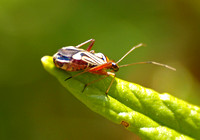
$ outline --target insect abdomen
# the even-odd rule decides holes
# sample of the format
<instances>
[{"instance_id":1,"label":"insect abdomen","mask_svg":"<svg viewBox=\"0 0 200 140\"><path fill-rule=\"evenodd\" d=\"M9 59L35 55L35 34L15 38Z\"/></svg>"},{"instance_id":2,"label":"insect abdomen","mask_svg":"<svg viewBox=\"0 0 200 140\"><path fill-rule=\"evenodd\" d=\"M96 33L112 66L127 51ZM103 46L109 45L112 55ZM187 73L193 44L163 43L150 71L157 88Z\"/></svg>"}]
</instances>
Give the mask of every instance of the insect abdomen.
<instances>
[{"instance_id":1,"label":"insect abdomen","mask_svg":"<svg viewBox=\"0 0 200 140\"><path fill-rule=\"evenodd\" d=\"M68 62L64 62L56 61L56 59L54 59L54 63L56 67L60 68L67 71L77 71L85 69L88 67L88 64L85 62L81 60L76 60L72 59L72 60Z\"/></svg>"}]
</instances>

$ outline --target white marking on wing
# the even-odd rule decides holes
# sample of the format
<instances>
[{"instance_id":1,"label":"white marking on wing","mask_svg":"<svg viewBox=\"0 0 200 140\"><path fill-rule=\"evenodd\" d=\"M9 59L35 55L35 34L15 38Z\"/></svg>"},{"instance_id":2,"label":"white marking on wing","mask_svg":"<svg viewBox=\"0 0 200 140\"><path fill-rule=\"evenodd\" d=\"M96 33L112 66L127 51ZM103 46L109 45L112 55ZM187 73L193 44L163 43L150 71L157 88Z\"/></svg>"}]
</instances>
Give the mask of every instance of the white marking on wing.
<instances>
[{"instance_id":1,"label":"white marking on wing","mask_svg":"<svg viewBox=\"0 0 200 140\"><path fill-rule=\"evenodd\" d=\"M100 58L91 53L87 53L86 55L92 59L94 60L92 61L94 61L98 64L103 64L108 63L104 61Z\"/></svg>"},{"instance_id":2,"label":"white marking on wing","mask_svg":"<svg viewBox=\"0 0 200 140\"><path fill-rule=\"evenodd\" d=\"M73 46L65 46L67 47L62 47L62 49L67 49L78 50L82 50L84 49L80 49Z\"/></svg>"},{"instance_id":3,"label":"white marking on wing","mask_svg":"<svg viewBox=\"0 0 200 140\"><path fill-rule=\"evenodd\" d=\"M95 53L94 55L100 58L104 61L106 61L106 58L104 54L100 53Z\"/></svg>"},{"instance_id":4,"label":"white marking on wing","mask_svg":"<svg viewBox=\"0 0 200 140\"><path fill-rule=\"evenodd\" d=\"M69 63L71 61L69 60L62 60L56 59L56 61L64 63Z\"/></svg>"},{"instance_id":5,"label":"white marking on wing","mask_svg":"<svg viewBox=\"0 0 200 140\"><path fill-rule=\"evenodd\" d=\"M86 56L84 56L83 55L82 60L88 63L93 65L97 65L98 64L94 61L92 61L94 60Z\"/></svg>"},{"instance_id":6,"label":"white marking on wing","mask_svg":"<svg viewBox=\"0 0 200 140\"><path fill-rule=\"evenodd\" d=\"M77 60L81 60L82 58L81 53L83 52L79 52L75 54L72 56L72 58Z\"/></svg>"}]
</instances>

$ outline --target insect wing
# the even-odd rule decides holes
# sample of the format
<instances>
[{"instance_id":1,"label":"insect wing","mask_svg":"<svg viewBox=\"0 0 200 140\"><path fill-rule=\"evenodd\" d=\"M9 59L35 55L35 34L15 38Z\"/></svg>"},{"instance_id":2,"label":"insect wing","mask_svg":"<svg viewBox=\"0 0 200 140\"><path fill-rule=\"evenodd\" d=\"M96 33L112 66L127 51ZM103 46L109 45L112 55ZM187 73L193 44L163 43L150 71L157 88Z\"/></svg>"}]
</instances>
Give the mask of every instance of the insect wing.
<instances>
[{"instance_id":1,"label":"insect wing","mask_svg":"<svg viewBox=\"0 0 200 140\"><path fill-rule=\"evenodd\" d=\"M72 60L72 56L76 54L81 51L83 50L72 46L67 46L69 47L64 47L60 49L59 50L54 56L54 59L59 62L64 63L68 63Z\"/></svg>"},{"instance_id":2,"label":"insect wing","mask_svg":"<svg viewBox=\"0 0 200 140\"><path fill-rule=\"evenodd\" d=\"M73 54L73 59L80 60L81 60L88 63L89 64L94 66L101 65L106 63L108 62L104 59L105 57L106 56L102 57L96 56L95 54L87 51L83 51L79 52L74 55Z\"/></svg>"}]
</instances>

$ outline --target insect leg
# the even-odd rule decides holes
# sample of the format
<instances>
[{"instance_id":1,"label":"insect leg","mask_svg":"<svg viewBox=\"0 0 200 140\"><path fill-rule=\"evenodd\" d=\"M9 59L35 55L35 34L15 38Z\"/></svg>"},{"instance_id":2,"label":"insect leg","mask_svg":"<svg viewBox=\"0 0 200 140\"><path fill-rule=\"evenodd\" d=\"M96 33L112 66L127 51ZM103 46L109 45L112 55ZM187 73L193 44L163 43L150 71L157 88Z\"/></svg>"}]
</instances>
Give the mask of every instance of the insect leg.
<instances>
[{"instance_id":1,"label":"insect leg","mask_svg":"<svg viewBox=\"0 0 200 140\"><path fill-rule=\"evenodd\" d=\"M73 78L81 74L88 72L101 75L109 75L107 73L109 72L103 71L101 70L104 68L105 68L111 64L112 63L106 63L89 69L86 69L86 70L75 75L67 78L66 80L65 78L65 81L69 79Z\"/></svg>"},{"instance_id":2,"label":"insect leg","mask_svg":"<svg viewBox=\"0 0 200 140\"><path fill-rule=\"evenodd\" d=\"M86 50L89 51L90 51L94 44L95 40L93 39L91 39L91 42Z\"/></svg>"},{"instance_id":3,"label":"insect leg","mask_svg":"<svg viewBox=\"0 0 200 140\"><path fill-rule=\"evenodd\" d=\"M107 97L107 95L113 83L116 76L116 74L111 72L107 72L108 76L111 75L113 76L113 78L107 90L106 89L106 93L105 93Z\"/></svg>"},{"instance_id":4,"label":"insect leg","mask_svg":"<svg viewBox=\"0 0 200 140\"><path fill-rule=\"evenodd\" d=\"M79 73L75 75L69 77L64 80L66 81L70 79L78 76L89 71L86 70L84 71Z\"/></svg>"},{"instance_id":5,"label":"insect leg","mask_svg":"<svg viewBox=\"0 0 200 140\"><path fill-rule=\"evenodd\" d=\"M96 80L94 80L86 84L85 85L82 91L83 93L85 89L85 88L90 85L94 83L104 79L105 78L109 76L110 75L105 75L105 76L100 78Z\"/></svg>"},{"instance_id":6,"label":"insect leg","mask_svg":"<svg viewBox=\"0 0 200 140\"><path fill-rule=\"evenodd\" d=\"M78 48L90 42L91 42L86 50L89 51L90 51L95 41L95 39L91 39L89 40L88 40L76 46Z\"/></svg>"},{"instance_id":7,"label":"insect leg","mask_svg":"<svg viewBox=\"0 0 200 140\"><path fill-rule=\"evenodd\" d=\"M112 63L106 63L101 65L88 69L87 69L84 71L77 74L73 76L71 76L65 79L65 81L75 77L81 74L88 72L101 75L107 75L107 72L103 71L100 71L104 68L105 68L111 64Z\"/></svg>"},{"instance_id":8,"label":"insect leg","mask_svg":"<svg viewBox=\"0 0 200 140\"><path fill-rule=\"evenodd\" d=\"M113 76L113 78L110 84L105 93L107 97L107 95L113 83L116 76L115 73L102 71L88 71L88 72L102 75L106 75L103 77L105 78L111 75ZM85 88L89 85L86 84L84 88ZM96 81L102 80L100 79ZM96 82L95 80L94 82ZM93 81L92 82L93 84ZM90 83L89 82L89 84L90 84Z\"/></svg>"},{"instance_id":9,"label":"insect leg","mask_svg":"<svg viewBox=\"0 0 200 140\"><path fill-rule=\"evenodd\" d=\"M85 84L84 88L83 88L82 92L84 92L85 88L90 85L103 79L111 75L113 76L112 80L110 84L105 93L107 97L107 95L113 83L116 76L115 73L109 72L107 72L103 74L105 74L105 76L98 79L90 82L90 83ZM103 73L104 72L101 73L102 75Z\"/></svg>"},{"instance_id":10,"label":"insect leg","mask_svg":"<svg viewBox=\"0 0 200 140\"><path fill-rule=\"evenodd\" d=\"M95 73L95 74L100 74L100 75L107 75L106 72L105 73L102 73L103 71L101 71L103 69L111 66L110 65L112 65L112 62L109 62L101 65L99 65L88 70L88 72ZM101 73L102 73L102 74Z\"/></svg>"},{"instance_id":11,"label":"insect leg","mask_svg":"<svg viewBox=\"0 0 200 140\"><path fill-rule=\"evenodd\" d=\"M112 66L112 62L108 62L108 63L103 64L92 68L88 70L88 72L96 74L109 76L112 75L113 77L113 78L107 90L106 91L105 95L106 94L107 97L107 94L109 91L114 81L116 75L114 74L116 73L108 72L104 71L103 69L110 67L111 64Z\"/></svg>"}]
</instances>

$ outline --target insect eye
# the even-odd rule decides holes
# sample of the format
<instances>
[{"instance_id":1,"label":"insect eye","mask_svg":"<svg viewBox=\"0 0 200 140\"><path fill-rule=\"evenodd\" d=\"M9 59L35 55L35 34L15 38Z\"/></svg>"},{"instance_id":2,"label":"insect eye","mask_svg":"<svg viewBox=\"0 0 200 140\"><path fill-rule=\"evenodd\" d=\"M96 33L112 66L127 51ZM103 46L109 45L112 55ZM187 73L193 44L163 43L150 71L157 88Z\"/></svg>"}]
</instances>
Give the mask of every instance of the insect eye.
<instances>
[{"instance_id":1,"label":"insect eye","mask_svg":"<svg viewBox=\"0 0 200 140\"><path fill-rule=\"evenodd\" d=\"M115 63L112 63L112 68L115 72L119 70L119 66Z\"/></svg>"},{"instance_id":2,"label":"insect eye","mask_svg":"<svg viewBox=\"0 0 200 140\"><path fill-rule=\"evenodd\" d=\"M116 67L116 64L114 63L111 64L113 65L111 66Z\"/></svg>"}]
</instances>

